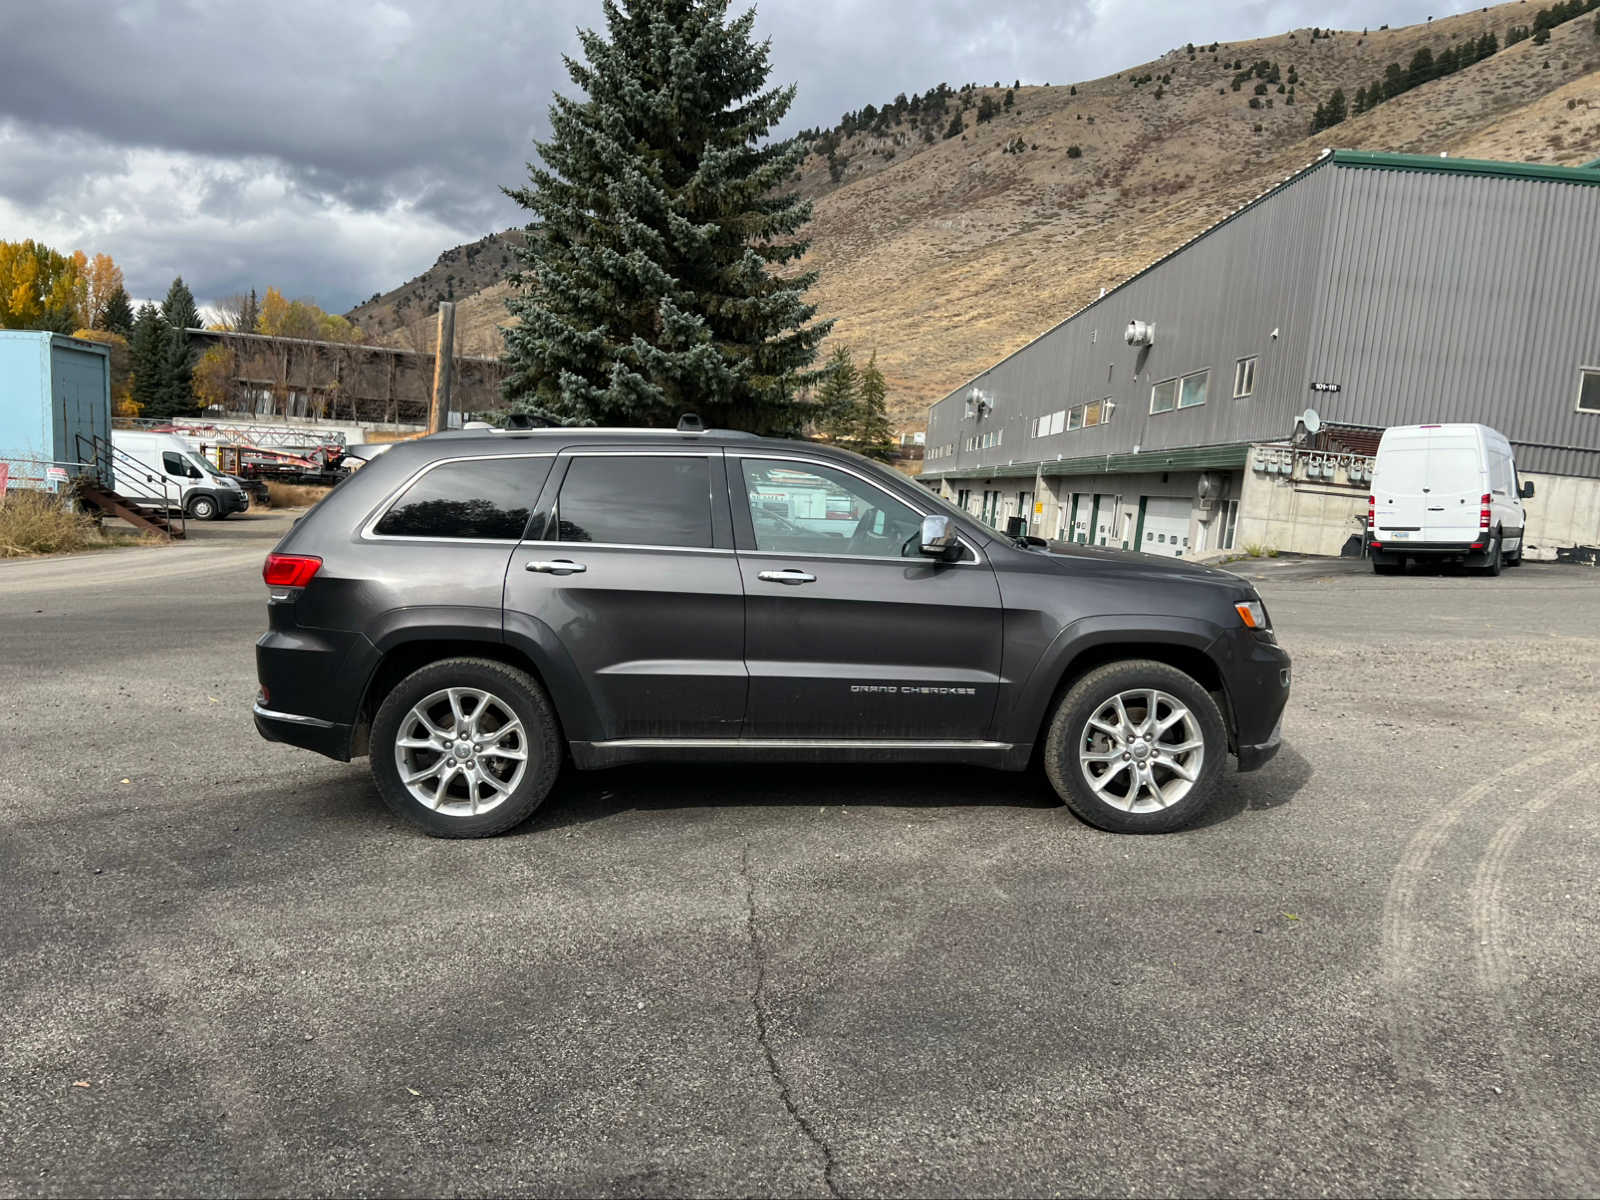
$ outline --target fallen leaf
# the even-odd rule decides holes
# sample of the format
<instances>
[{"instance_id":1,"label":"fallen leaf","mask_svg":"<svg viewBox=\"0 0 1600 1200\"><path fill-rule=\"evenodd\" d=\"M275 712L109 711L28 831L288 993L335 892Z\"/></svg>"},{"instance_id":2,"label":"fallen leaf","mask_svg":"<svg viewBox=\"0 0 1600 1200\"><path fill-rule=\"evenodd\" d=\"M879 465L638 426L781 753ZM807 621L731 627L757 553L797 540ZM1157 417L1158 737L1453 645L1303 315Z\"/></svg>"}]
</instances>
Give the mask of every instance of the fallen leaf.
<instances>
[{"instance_id":1,"label":"fallen leaf","mask_svg":"<svg viewBox=\"0 0 1600 1200\"><path fill-rule=\"evenodd\" d=\"M130 784L132 779L127 778L122 778L119 783L126 784Z\"/></svg>"},{"instance_id":2,"label":"fallen leaf","mask_svg":"<svg viewBox=\"0 0 1600 1200\"><path fill-rule=\"evenodd\" d=\"M78 1081L74 1081L71 1085L72 1087L83 1088L91 1088L91 1083L87 1080L82 1080Z\"/></svg>"},{"instance_id":3,"label":"fallen leaf","mask_svg":"<svg viewBox=\"0 0 1600 1200\"><path fill-rule=\"evenodd\" d=\"M1287 919L1293 921L1297 921L1301 918L1296 914L1285 912L1281 914Z\"/></svg>"},{"instance_id":4,"label":"fallen leaf","mask_svg":"<svg viewBox=\"0 0 1600 1200\"><path fill-rule=\"evenodd\" d=\"M213 696L208 695L207 698L209 702L215 704L220 703L219 699Z\"/></svg>"},{"instance_id":5,"label":"fallen leaf","mask_svg":"<svg viewBox=\"0 0 1600 1200\"><path fill-rule=\"evenodd\" d=\"M420 1097L421 1093L415 1089L408 1086L406 1089L411 1096L415 1097Z\"/></svg>"}]
</instances>

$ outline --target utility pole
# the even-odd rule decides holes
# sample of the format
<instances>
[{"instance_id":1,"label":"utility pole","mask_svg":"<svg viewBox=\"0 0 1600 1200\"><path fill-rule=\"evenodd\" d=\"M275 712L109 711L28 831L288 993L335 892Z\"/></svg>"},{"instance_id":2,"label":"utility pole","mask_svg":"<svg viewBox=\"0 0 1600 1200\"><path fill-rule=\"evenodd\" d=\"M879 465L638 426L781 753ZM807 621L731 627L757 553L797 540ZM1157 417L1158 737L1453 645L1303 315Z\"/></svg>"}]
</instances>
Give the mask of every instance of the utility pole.
<instances>
[{"instance_id":1,"label":"utility pole","mask_svg":"<svg viewBox=\"0 0 1600 1200\"><path fill-rule=\"evenodd\" d=\"M438 328L432 398L428 426L428 433L437 433L447 428L453 381L455 306L453 302L445 301L438 305Z\"/></svg>"}]
</instances>

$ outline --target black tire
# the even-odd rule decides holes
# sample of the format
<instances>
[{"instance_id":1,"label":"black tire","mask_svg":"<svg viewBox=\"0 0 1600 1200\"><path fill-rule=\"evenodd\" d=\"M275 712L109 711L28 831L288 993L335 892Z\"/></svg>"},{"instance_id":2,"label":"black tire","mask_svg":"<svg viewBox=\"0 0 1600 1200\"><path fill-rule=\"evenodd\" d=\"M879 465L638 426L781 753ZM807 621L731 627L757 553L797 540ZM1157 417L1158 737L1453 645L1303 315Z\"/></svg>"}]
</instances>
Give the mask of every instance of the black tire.
<instances>
[{"instance_id":1,"label":"black tire","mask_svg":"<svg viewBox=\"0 0 1600 1200\"><path fill-rule=\"evenodd\" d=\"M219 511L219 507L216 500L209 496L194 496L189 502L187 506L186 514L189 519L207 521L217 519Z\"/></svg>"},{"instance_id":2,"label":"black tire","mask_svg":"<svg viewBox=\"0 0 1600 1200\"><path fill-rule=\"evenodd\" d=\"M1112 832L1159 833L1176 830L1197 820L1213 803L1229 746L1224 720L1209 692L1189 675L1167 664L1150 660L1125 660L1097 668L1076 682L1058 701L1050 722L1043 750L1043 763L1050 783L1069 808L1086 823ZM1121 694L1144 689L1165 692L1183 704L1197 725L1203 746L1201 764L1186 794L1170 806L1150 811L1126 811L1101 798L1090 784L1078 755L1080 740L1087 736L1089 720Z\"/></svg>"},{"instance_id":3,"label":"black tire","mask_svg":"<svg viewBox=\"0 0 1600 1200\"><path fill-rule=\"evenodd\" d=\"M1373 566L1374 574L1388 576L1403 574L1404 563L1385 563L1374 561Z\"/></svg>"},{"instance_id":4,"label":"black tire","mask_svg":"<svg viewBox=\"0 0 1600 1200\"><path fill-rule=\"evenodd\" d=\"M1521 539L1519 538L1517 551L1513 554L1506 555L1504 561L1505 566L1510 567L1517 567L1523 564L1523 544Z\"/></svg>"},{"instance_id":5,"label":"black tire","mask_svg":"<svg viewBox=\"0 0 1600 1200\"><path fill-rule=\"evenodd\" d=\"M434 837L475 838L501 834L526 820L542 804L558 777L562 763L562 743L554 709L540 684L526 672L491 659L452 658L430 664L406 676L383 700L373 720L370 755L372 773L383 800L395 814L415 824ZM470 688L486 692L507 707L523 728L522 748L527 757L522 776L512 791L487 811L474 815L451 815L429 807L402 782L395 748L402 724L413 708L432 694L453 687Z\"/></svg>"}]
</instances>

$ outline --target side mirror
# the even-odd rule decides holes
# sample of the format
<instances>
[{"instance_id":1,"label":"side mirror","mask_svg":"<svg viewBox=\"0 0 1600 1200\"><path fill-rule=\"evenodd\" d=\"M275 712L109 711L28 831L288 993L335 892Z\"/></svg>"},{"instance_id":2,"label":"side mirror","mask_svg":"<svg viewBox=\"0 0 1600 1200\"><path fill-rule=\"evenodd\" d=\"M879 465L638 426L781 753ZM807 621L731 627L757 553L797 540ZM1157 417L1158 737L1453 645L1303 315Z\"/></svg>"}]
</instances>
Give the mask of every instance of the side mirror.
<instances>
[{"instance_id":1,"label":"side mirror","mask_svg":"<svg viewBox=\"0 0 1600 1200\"><path fill-rule=\"evenodd\" d=\"M960 552L953 523L947 515L930 515L923 518L920 539L920 554L947 561L954 559Z\"/></svg>"},{"instance_id":2,"label":"side mirror","mask_svg":"<svg viewBox=\"0 0 1600 1200\"><path fill-rule=\"evenodd\" d=\"M1534 497L1535 493L1535 487L1533 481L1529 480L1525 480L1521 482L1519 493L1519 497L1523 499L1530 499Z\"/></svg>"}]
</instances>

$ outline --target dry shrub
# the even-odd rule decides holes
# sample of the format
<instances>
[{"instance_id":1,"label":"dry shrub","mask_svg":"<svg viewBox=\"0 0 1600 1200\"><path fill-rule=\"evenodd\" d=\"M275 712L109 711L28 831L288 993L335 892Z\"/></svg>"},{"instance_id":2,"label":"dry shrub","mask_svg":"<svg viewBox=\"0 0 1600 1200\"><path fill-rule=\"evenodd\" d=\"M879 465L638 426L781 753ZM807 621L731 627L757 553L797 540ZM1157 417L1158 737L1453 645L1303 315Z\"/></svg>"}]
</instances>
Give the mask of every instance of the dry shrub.
<instances>
[{"instance_id":1,"label":"dry shrub","mask_svg":"<svg viewBox=\"0 0 1600 1200\"><path fill-rule=\"evenodd\" d=\"M268 480L269 506L276 509L309 507L314 505L327 495L331 488L323 486L289 484Z\"/></svg>"},{"instance_id":2,"label":"dry shrub","mask_svg":"<svg viewBox=\"0 0 1600 1200\"><path fill-rule=\"evenodd\" d=\"M0 557L16 557L77 551L117 544L99 528L92 517L69 509L59 497L47 492L28 489L8 491L0 501Z\"/></svg>"}]
</instances>

